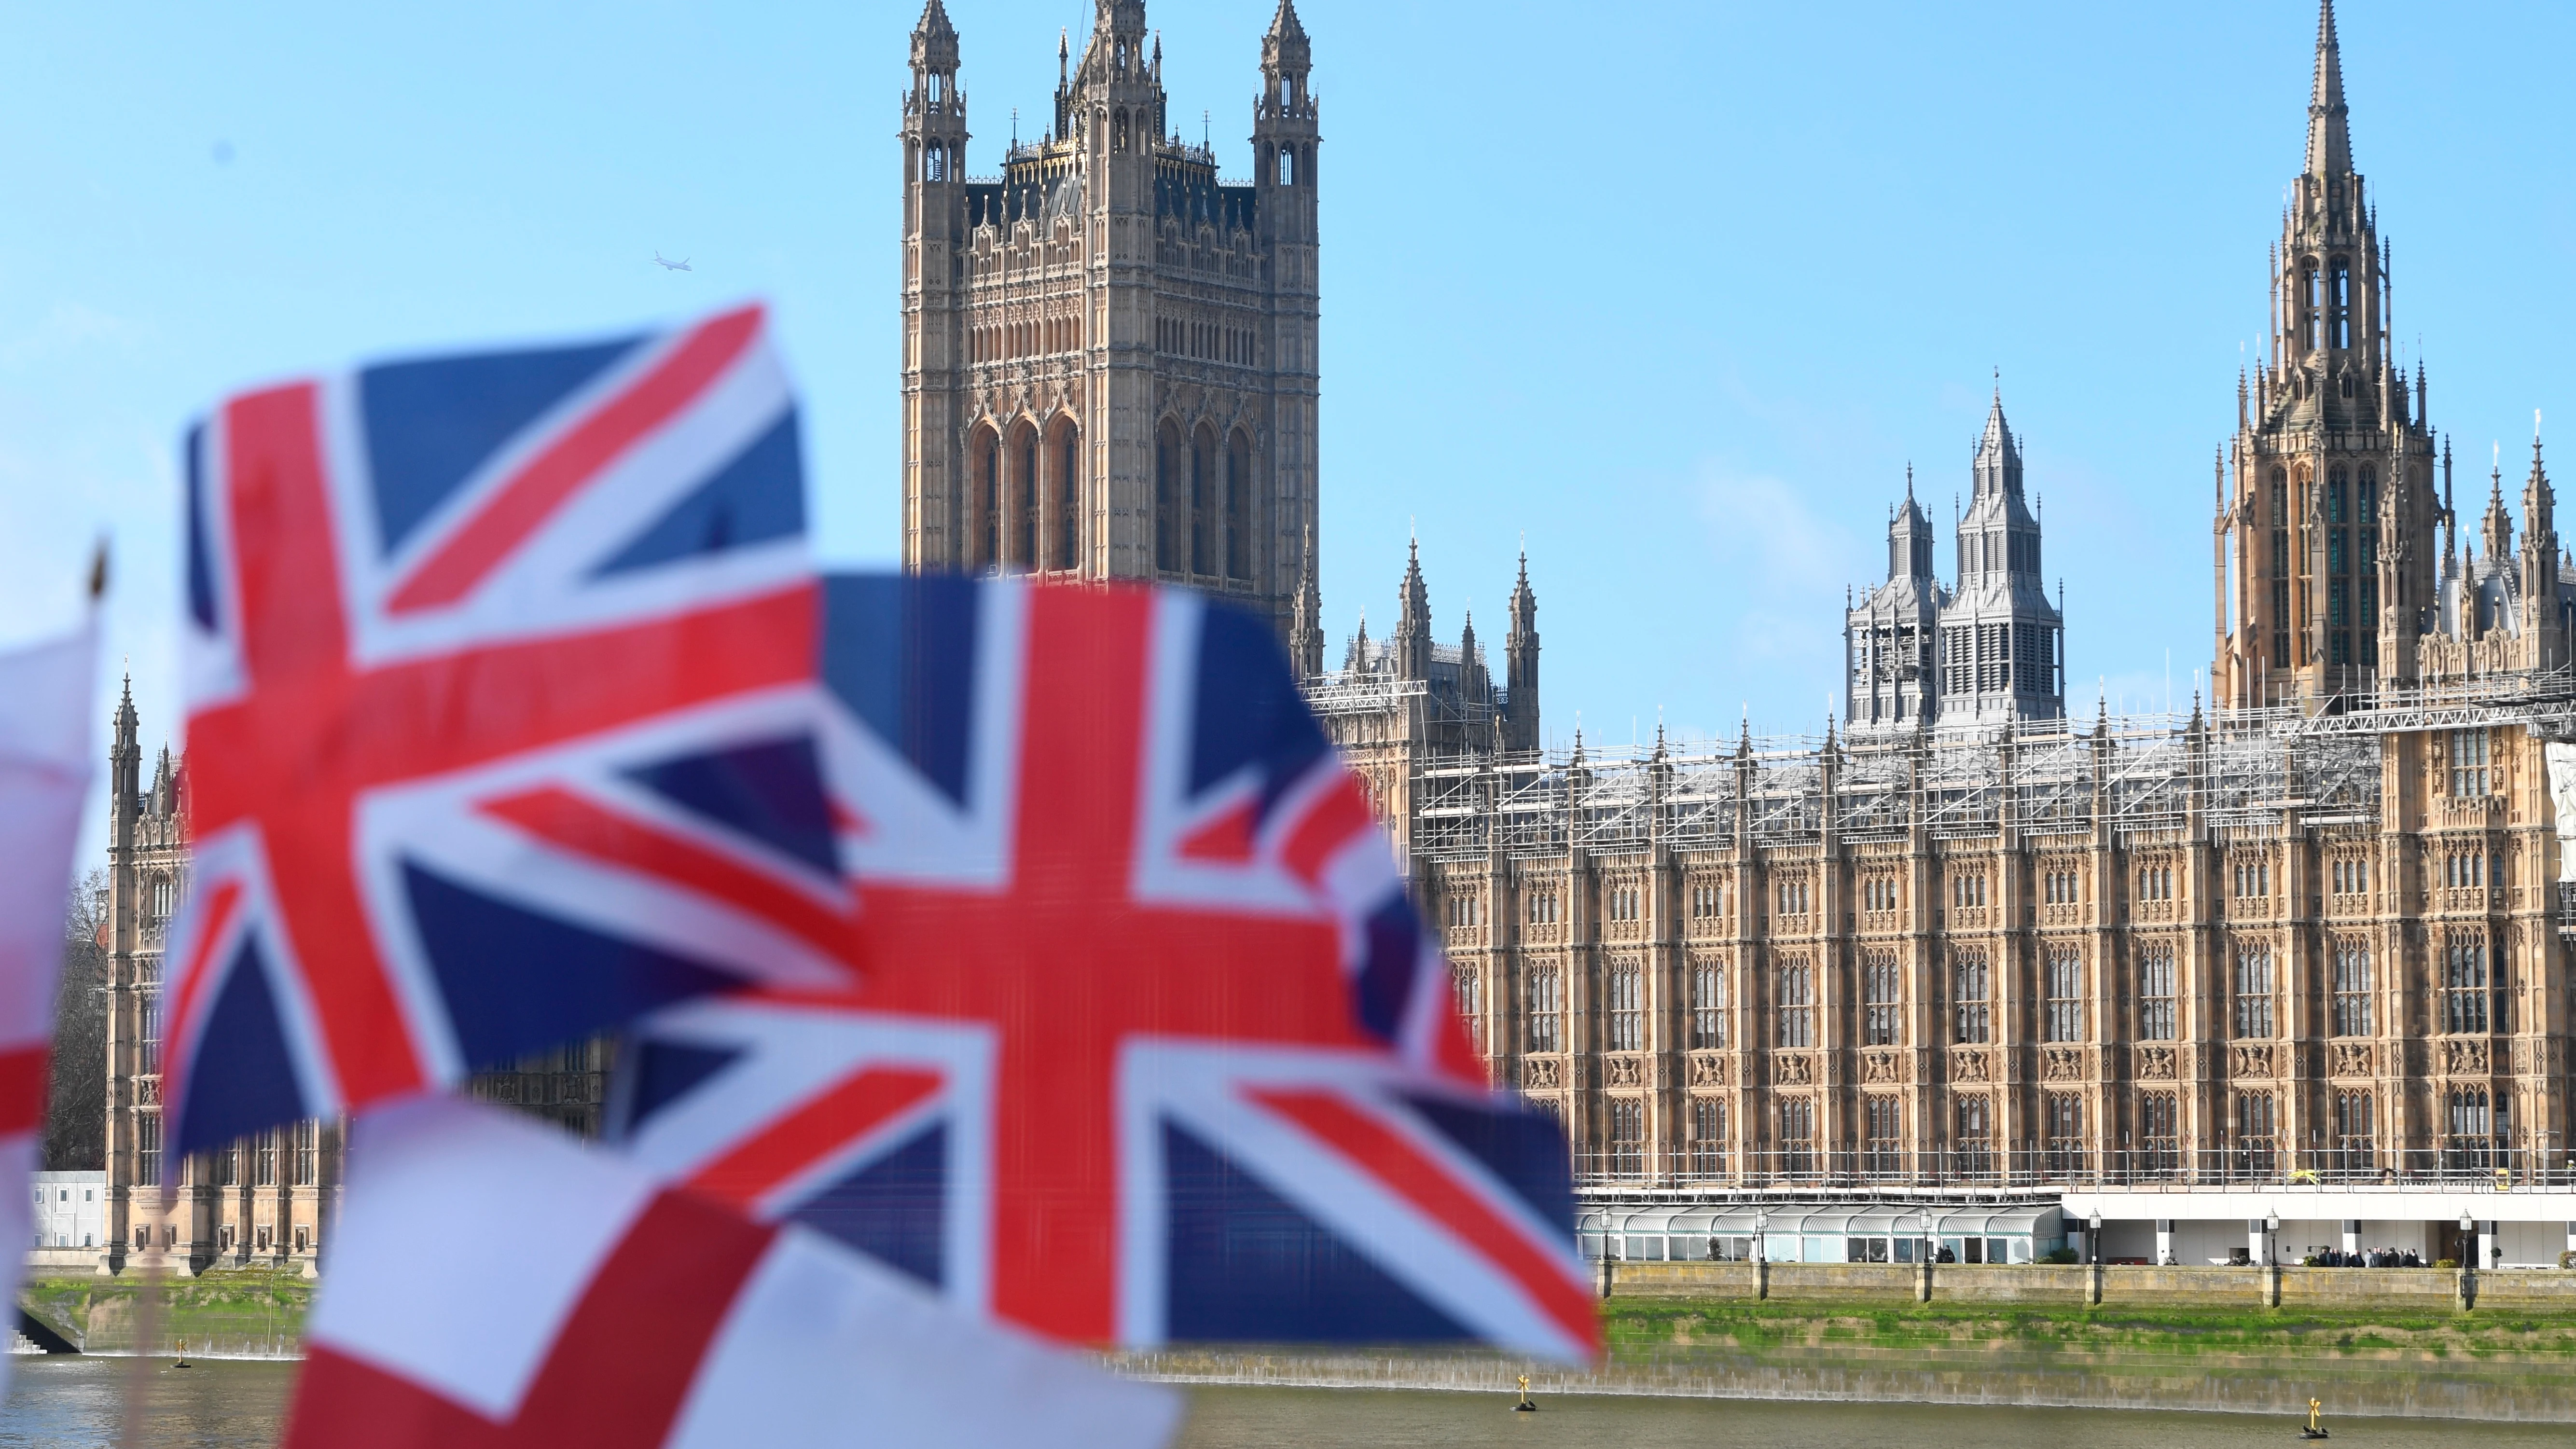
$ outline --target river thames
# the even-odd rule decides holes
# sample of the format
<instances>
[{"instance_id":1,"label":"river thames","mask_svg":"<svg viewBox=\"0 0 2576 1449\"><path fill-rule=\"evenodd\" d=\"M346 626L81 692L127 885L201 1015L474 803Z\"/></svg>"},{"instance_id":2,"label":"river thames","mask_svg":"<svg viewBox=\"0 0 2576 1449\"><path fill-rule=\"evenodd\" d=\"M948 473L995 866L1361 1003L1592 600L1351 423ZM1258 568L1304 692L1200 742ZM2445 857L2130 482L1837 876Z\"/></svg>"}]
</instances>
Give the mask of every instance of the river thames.
<instances>
[{"instance_id":1,"label":"river thames","mask_svg":"<svg viewBox=\"0 0 2576 1449\"><path fill-rule=\"evenodd\" d=\"M2109 1449L2221 1449L2295 1442L2295 1422L2286 1418L2212 1414L1592 1396L1547 1397L1538 1414L1511 1413L1507 1396L1420 1391L1221 1388L1193 1388L1191 1418L1180 1443L1188 1448L1390 1449L1501 1445L1554 1449L1844 1449L1856 1444ZM157 1363L143 1381L152 1426L141 1442L159 1449L243 1449L274 1444L294 1365L276 1362L203 1362L185 1371ZM112 1447L130 1381L126 1359L17 1359L15 1384L0 1420L0 1445L72 1449ZM2335 1443L2387 1449L2504 1449L2569 1443L2569 1425L2479 1424L2427 1419L2329 1419Z\"/></svg>"}]
</instances>

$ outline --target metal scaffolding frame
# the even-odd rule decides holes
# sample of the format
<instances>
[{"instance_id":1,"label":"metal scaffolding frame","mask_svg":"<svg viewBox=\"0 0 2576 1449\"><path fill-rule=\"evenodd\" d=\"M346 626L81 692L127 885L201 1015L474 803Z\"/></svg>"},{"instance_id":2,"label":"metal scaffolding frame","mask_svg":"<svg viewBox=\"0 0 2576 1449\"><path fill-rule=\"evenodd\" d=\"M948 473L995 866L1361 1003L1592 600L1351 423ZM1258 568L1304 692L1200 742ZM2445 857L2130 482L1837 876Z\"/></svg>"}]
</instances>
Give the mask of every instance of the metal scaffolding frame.
<instances>
[{"instance_id":1,"label":"metal scaffolding frame","mask_svg":"<svg viewBox=\"0 0 2576 1449\"><path fill-rule=\"evenodd\" d=\"M1817 846L1827 833L1851 842L1906 840L1917 826L1940 842L1994 838L2010 823L2023 838L2088 835L2105 826L2121 842L2180 831L2195 812L2220 840L2276 840L2292 826L2375 826L2383 813L2380 739L2386 734L2471 727L2522 727L2550 739L2576 735L2576 675L2564 670L2387 690L2313 714L2293 708L2101 716L2090 725L2050 721L2009 731L1992 727L1757 737L1510 755L1478 753L1436 756L1417 769L1413 842L1417 856L1439 862L1644 853L1657 843L1676 851L1727 851L1742 835L1759 848Z\"/></svg>"}]
</instances>

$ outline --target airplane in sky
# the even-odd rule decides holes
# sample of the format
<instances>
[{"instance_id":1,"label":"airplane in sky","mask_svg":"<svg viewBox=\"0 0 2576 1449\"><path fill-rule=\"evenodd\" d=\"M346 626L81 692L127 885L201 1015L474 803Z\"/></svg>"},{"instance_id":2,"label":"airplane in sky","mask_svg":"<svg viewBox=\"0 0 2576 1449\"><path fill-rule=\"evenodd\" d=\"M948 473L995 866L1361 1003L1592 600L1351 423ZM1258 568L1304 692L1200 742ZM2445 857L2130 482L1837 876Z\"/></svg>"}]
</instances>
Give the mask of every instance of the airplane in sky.
<instances>
[{"instance_id":1,"label":"airplane in sky","mask_svg":"<svg viewBox=\"0 0 2576 1449\"><path fill-rule=\"evenodd\" d=\"M656 249L652 260L667 270L676 271L693 271L688 258L675 261L664 258Z\"/></svg>"}]
</instances>

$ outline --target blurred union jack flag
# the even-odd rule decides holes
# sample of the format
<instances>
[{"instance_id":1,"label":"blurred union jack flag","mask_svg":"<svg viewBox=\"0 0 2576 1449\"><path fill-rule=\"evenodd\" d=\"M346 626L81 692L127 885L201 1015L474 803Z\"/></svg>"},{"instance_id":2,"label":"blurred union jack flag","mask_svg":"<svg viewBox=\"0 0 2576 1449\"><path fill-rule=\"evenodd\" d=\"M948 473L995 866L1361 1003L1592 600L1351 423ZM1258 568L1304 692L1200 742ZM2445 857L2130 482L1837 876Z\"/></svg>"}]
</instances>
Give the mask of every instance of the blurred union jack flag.
<instances>
[{"instance_id":1,"label":"blurred union jack flag","mask_svg":"<svg viewBox=\"0 0 2576 1449\"><path fill-rule=\"evenodd\" d=\"M1479 1339L1574 1358L1597 1347L1594 1304L1573 1248L1567 1146L1550 1118L1490 1089L1456 1015L1445 960L1422 928L1359 787L1327 745L1263 622L1184 591L948 579L834 578L826 584L824 672L838 713L826 753L844 854L865 899L870 979L856 995L769 990L675 1006L639 1026L618 1112L629 1148L651 1168L770 1219L804 1222L914 1275L960 1306L1070 1341Z\"/></svg>"},{"instance_id":2,"label":"blurred union jack flag","mask_svg":"<svg viewBox=\"0 0 2576 1449\"><path fill-rule=\"evenodd\" d=\"M167 950L165 1084L173 1148L188 1151L297 1117L360 1109L711 989L753 981L818 989L849 981L851 898L839 870L819 761L816 582L806 553L797 411L757 307L677 330L571 347L401 361L234 396L191 432L185 450L188 739L196 883Z\"/></svg>"}]
</instances>

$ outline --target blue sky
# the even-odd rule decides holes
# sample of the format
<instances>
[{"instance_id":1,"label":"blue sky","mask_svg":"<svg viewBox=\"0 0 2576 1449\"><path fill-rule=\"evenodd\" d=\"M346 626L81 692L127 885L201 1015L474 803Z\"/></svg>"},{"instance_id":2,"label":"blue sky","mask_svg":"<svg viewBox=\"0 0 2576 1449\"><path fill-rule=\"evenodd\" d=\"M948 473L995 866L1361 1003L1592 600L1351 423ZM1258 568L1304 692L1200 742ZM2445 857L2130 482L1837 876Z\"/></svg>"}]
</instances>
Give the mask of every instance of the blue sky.
<instances>
[{"instance_id":1,"label":"blue sky","mask_svg":"<svg viewBox=\"0 0 2576 1449\"><path fill-rule=\"evenodd\" d=\"M1943 538L1997 368L2066 590L2071 674L2137 705L2184 693L2209 652L2211 456L2232 425L2234 369L2264 328L2263 257L2300 150L2316 12L2305 0L2150 5L1306 4L1324 125L1324 596L1331 630L1391 617L1409 529L1419 536L1441 633L1472 603L1494 640L1522 535L1540 597L1549 735L1716 731L1818 728L1836 684L1842 591L1883 571L1882 525L1910 462ZM188 415L241 384L392 351L623 328L757 295L771 299L806 396L821 538L835 560L888 563L896 545L897 115L912 4L841 4L41 5L9 0L0 97L0 643L68 623L89 538L113 534L121 569L109 630L157 741L174 710L172 441ZM2432 415L2481 489L2491 441L2522 459L2535 407L2576 422L2576 136L2564 101L2576 6L2348 0L2340 12L2356 151L2395 247L2395 330L2430 370ZM956 0L978 175L996 169L1013 110L1044 117L1059 28L1086 29L1087 0ZM1158 0L1172 110L1194 135L1205 109L1226 171L1242 173L1265 0Z\"/></svg>"}]
</instances>

